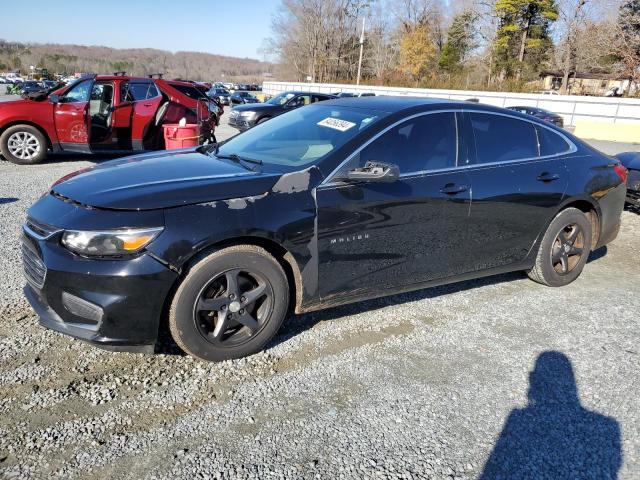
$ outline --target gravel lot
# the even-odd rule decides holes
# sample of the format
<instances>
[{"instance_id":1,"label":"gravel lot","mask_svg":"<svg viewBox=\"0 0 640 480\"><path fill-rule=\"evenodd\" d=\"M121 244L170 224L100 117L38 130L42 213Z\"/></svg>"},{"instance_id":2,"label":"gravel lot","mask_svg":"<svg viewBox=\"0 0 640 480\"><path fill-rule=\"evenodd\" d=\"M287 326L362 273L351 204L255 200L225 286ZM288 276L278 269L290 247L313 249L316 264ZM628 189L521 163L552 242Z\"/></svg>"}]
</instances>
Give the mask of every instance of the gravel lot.
<instances>
[{"instance_id":1,"label":"gravel lot","mask_svg":"<svg viewBox=\"0 0 640 480\"><path fill-rule=\"evenodd\" d=\"M18 233L25 209L59 177L96 160L59 157L41 166L21 167L0 161L0 431L0 476L4 478L406 478L615 478L640 478L640 339L638 313L640 306L640 214L624 212L622 233L610 247L596 251L580 280L565 288L552 290L533 283L522 274L511 274L436 288L292 318L266 351L244 360L207 364L182 355L168 344L154 356L106 352L39 327L35 316L20 294L23 282L18 254ZM612 153L639 147L601 143L597 147Z\"/></svg>"}]
</instances>

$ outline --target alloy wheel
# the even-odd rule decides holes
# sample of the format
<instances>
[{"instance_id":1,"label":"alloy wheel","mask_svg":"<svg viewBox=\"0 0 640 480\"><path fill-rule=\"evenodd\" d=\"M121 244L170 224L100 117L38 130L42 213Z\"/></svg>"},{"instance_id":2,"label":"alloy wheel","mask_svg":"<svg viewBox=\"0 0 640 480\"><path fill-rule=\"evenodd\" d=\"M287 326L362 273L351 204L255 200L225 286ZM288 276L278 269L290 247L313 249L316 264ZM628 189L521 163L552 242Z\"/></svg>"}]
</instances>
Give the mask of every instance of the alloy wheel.
<instances>
[{"instance_id":1,"label":"alloy wheel","mask_svg":"<svg viewBox=\"0 0 640 480\"><path fill-rule=\"evenodd\" d=\"M585 239L583 229L577 224L573 223L564 227L559 233L553 243L551 250L551 260L554 270L561 275L566 275L572 271L579 263L584 253L584 247Z\"/></svg>"},{"instance_id":2,"label":"alloy wheel","mask_svg":"<svg viewBox=\"0 0 640 480\"><path fill-rule=\"evenodd\" d=\"M260 275L245 269L233 269L222 273L213 278L200 292L194 306L194 320L201 335L208 341L218 346L225 347L237 346L247 341L263 327L271 314L273 303L273 290L270 284Z\"/></svg>"},{"instance_id":3,"label":"alloy wheel","mask_svg":"<svg viewBox=\"0 0 640 480\"><path fill-rule=\"evenodd\" d=\"M7 143L7 147L10 153L17 158L25 160L30 160L34 158L39 154L41 147L40 142L36 136L28 132L20 131L12 134L9 138Z\"/></svg>"}]
</instances>

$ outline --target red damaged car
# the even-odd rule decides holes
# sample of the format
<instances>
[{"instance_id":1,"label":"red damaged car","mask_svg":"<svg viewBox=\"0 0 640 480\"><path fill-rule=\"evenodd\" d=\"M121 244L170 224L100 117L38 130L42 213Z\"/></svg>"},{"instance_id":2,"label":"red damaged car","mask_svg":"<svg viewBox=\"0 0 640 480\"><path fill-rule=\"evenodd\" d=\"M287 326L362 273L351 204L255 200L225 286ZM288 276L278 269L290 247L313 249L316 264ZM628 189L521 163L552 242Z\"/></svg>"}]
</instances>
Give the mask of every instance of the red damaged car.
<instances>
[{"instance_id":1,"label":"red damaged car","mask_svg":"<svg viewBox=\"0 0 640 480\"><path fill-rule=\"evenodd\" d=\"M127 153L164 149L163 124L177 123L184 117L188 123L200 123L200 142L215 141L214 132L217 119L217 106L204 97L191 82L164 80L160 78L132 77L121 75L84 77L64 87L52 91L29 95L19 100L0 103L0 151L6 160L19 164L36 164L45 159L48 153L74 152L79 153Z\"/></svg>"}]
</instances>

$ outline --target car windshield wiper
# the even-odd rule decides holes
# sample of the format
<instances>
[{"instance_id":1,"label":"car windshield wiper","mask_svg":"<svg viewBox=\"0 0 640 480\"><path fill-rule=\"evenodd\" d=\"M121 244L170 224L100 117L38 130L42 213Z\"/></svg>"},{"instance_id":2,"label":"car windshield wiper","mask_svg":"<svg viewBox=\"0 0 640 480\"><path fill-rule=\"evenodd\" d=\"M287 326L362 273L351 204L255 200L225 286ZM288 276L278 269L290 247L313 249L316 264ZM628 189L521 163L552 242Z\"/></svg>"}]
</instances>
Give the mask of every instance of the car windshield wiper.
<instances>
[{"instance_id":1,"label":"car windshield wiper","mask_svg":"<svg viewBox=\"0 0 640 480\"><path fill-rule=\"evenodd\" d=\"M221 159L225 159L233 161L237 163L248 163L256 165L261 165L264 163L258 159L254 159L241 156L235 153L229 154L219 154L215 152L213 154L216 158Z\"/></svg>"},{"instance_id":2,"label":"car windshield wiper","mask_svg":"<svg viewBox=\"0 0 640 480\"><path fill-rule=\"evenodd\" d=\"M250 158L233 153L229 154L219 154L219 144L215 143L199 147L201 152L208 155L212 155L219 159L224 159L233 161L240 164L244 163L248 163L256 165L263 165L262 160Z\"/></svg>"}]
</instances>

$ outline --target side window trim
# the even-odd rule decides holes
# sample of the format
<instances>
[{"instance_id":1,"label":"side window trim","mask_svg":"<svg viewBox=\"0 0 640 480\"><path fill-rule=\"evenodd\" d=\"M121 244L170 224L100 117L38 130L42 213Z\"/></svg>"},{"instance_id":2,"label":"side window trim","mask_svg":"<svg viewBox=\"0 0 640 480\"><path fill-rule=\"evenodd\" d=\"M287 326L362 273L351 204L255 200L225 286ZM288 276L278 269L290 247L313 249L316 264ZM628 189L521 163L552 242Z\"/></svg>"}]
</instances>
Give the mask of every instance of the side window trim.
<instances>
[{"instance_id":1,"label":"side window trim","mask_svg":"<svg viewBox=\"0 0 640 480\"><path fill-rule=\"evenodd\" d=\"M329 185L343 184L341 181L333 182L333 178L337 175L344 166L359 154L362 150L392 129L405 122L423 116L441 113L450 113L459 114L463 113L463 109L443 109L417 113L403 118L386 127L380 131L361 145L336 167L318 187ZM467 166L462 167L458 166L460 137L458 136L459 132L458 125L458 115L454 115L456 124L456 143L457 147L456 152L456 166L439 169L430 169L414 172L408 172L400 175L400 178L407 176L423 175L428 173L454 170L460 168L466 168Z\"/></svg>"},{"instance_id":2,"label":"side window trim","mask_svg":"<svg viewBox=\"0 0 640 480\"><path fill-rule=\"evenodd\" d=\"M498 166L508 164L518 163L530 161L535 161L568 155L574 153L578 150L576 145L565 135L550 128L538 122L500 112L495 112L483 110L466 110L466 114L479 113L505 117L532 124L533 128L536 133L536 139L539 145L537 127L544 128L559 136L565 140L570 147L567 151L545 156L540 156L540 149L538 145L538 151L539 155L536 157L528 157L503 161L482 163L474 163L468 165L467 168L475 168L489 166ZM469 133L474 134L473 130ZM477 162L477 158L474 160Z\"/></svg>"}]
</instances>

